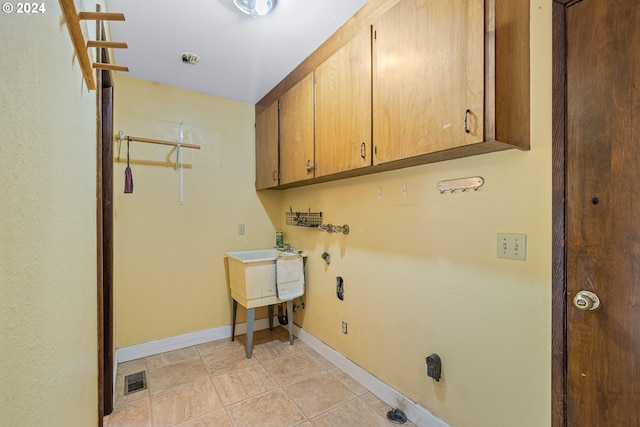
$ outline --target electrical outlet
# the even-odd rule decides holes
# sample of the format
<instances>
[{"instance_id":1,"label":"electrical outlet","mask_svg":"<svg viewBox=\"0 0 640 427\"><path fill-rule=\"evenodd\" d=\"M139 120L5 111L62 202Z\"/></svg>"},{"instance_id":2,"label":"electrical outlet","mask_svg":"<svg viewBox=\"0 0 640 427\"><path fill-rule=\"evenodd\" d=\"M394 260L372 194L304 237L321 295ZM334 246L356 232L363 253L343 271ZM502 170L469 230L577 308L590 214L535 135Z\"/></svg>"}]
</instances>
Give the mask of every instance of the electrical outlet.
<instances>
[{"instance_id":1,"label":"electrical outlet","mask_svg":"<svg viewBox=\"0 0 640 427\"><path fill-rule=\"evenodd\" d=\"M498 233L497 242L497 254L498 258L502 258L520 260L526 260L526 234L516 234Z\"/></svg>"},{"instance_id":2,"label":"electrical outlet","mask_svg":"<svg viewBox=\"0 0 640 427\"><path fill-rule=\"evenodd\" d=\"M238 223L237 230L237 234L240 235L244 235L245 233L245 224L241 224L243 223L239 224Z\"/></svg>"},{"instance_id":3,"label":"electrical outlet","mask_svg":"<svg viewBox=\"0 0 640 427\"><path fill-rule=\"evenodd\" d=\"M343 334L347 334L348 332L348 326L347 322L343 321L342 322L342 332Z\"/></svg>"}]
</instances>

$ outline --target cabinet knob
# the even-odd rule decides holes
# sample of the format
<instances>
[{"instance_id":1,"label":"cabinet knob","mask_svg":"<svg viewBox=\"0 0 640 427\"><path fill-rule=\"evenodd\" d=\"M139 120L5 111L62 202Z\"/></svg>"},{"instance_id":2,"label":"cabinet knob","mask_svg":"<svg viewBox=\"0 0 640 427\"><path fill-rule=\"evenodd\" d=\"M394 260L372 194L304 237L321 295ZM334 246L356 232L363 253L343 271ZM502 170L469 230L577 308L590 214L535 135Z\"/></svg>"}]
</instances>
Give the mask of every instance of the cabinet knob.
<instances>
[{"instance_id":1,"label":"cabinet knob","mask_svg":"<svg viewBox=\"0 0 640 427\"><path fill-rule=\"evenodd\" d=\"M362 142L360 146L360 155L362 159L366 159L366 143L364 142Z\"/></svg>"},{"instance_id":2,"label":"cabinet knob","mask_svg":"<svg viewBox=\"0 0 640 427\"><path fill-rule=\"evenodd\" d=\"M277 179L277 171L274 170L272 174L272 177L273 181L277 181L278 177Z\"/></svg>"}]
</instances>

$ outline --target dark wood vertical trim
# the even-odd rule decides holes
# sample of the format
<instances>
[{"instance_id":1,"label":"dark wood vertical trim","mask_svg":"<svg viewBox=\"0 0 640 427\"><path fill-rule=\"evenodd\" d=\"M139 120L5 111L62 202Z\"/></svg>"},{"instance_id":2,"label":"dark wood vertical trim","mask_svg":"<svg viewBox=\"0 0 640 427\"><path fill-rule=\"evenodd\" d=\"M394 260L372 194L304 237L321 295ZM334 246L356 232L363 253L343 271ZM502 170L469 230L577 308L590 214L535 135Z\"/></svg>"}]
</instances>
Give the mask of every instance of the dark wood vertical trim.
<instances>
[{"instance_id":1,"label":"dark wood vertical trim","mask_svg":"<svg viewBox=\"0 0 640 427\"><path fill-rule=\"evenodd\" d=\"M565 194L566 190L565 181L566 117L566 7L562 4L553 2L553 94L552 117L552 266L552 397L551 407L553 427L566 427L566 381L567 371L566 364L567 356L566 333L566 277L565 254Z\"/></svg>"},{"instance_id":2,"label":"dark wood vertical trim","mask_svg":"<svg viewBox=\"0 0 640 427\"><path fill-rule=\"evenodd\" d=\"M110 71L97 71L97 78L97 174L96 178L97 240L97 301L98 397L98 427L103 427L103 417L113 412L113 348L112 265L113 261L112 234L112 177L113 101L112 80ZM97 48L96 53L102 63L110 63L107 49ZM105 40L105 30L103 22L99 22L96 28L96 40ZM96 5L96 11L100 12L100 5Z\"/></svg>"},{"instance_id":3,"label":"dark wood vertical trim","mask_svg":"<svg viewBox=\"0 0 640 427\"><path fill-rule=\"evenodd\" d=\"M98 108L97 115L98 126L97 127L97 138L98 144L96 152L97 157L96 196L96 222L97 244L97 345L98 369L97 376L98 382L97 386L98 392L98 409L99 421L98 426L102 427L103 423L104 409L104 363L103 354L104 350L103 295L104 288L103 275L103 220L102 215L103 209L101 196L102 190L102 177L100 164L102 164L102 113L100 108ZM98 90L97 103L101 106L100 85L98 82Z\"/></svg>"},{"instance_id":4,"label":"dark wood vertical trim","mask_svg":"<svg viewBox=\"0 0 640 427\"><path fill-rule=\"evenodd\" d=\"M96 84L97 88L96 95L97 144L96 155L96 236L97 246L96 250L97 256L97 344L98 371L97 373L98 409L98 427L103 427L103 416L105 415L104 400L104 360L103 356L104 346L104 323L103 298L104 288L103 265L103 212L102 189L103 178L102 173L103 117L102 81L100 72L96 73L97 80ZM96 26L96 40L102 40L103 34L101 26ZM100 12L100 5L96 5L96 11ZM102 52L102 49L98 49L97 52Z\"/></svg>"},{"instance_id":5,"label":"dark wood vertical trim","mask_svg":"<svg viewBox=\"0 0 640 427\"><path fill-rule=\"evenodd\" d=\"M112 181L113 171L113 87L103 87L102 92L103 93L102 114L103 121L102 144L102 231L103 239L102 245L103 255L103 290L102 301L104 330L103 339L103 353L104 369L103 376L104 398L104 415L110 414L113 410L113 365L114 361L113 328L113 213L112 205L113 195Z\"/></svg>"}]
</instances>

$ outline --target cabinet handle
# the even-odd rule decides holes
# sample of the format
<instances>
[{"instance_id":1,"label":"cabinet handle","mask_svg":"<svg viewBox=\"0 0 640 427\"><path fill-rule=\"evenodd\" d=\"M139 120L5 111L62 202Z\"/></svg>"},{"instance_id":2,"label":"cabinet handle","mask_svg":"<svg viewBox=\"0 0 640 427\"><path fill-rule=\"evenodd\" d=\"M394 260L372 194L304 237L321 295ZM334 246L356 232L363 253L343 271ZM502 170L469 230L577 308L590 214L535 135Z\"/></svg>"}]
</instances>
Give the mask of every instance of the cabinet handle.
<instances>
[{"instance_id":1,"label":"cabinet handle","mask_svg":"<svg viewBox=\"0 0 640 427\"><path fill-rule=\"evenodd\" d=\"M471 131L468 126L468 118L470 112L472 112L468 109L466 109L464 115L464 130L467 134L471 132Z\"/></svg>"},{"instance_id":2,"label":"cabinet handle","mask_svg":"<svg viewBox=\"0 0 640 427\"><path fill-rule=\"evenodd\" d=\"M366 159L366 146L365 142L362 142L360 146L360 155L362 159Z\"/></svg>"},{"instance_id":3,"label":"cabinet handle","mask_svg":"<svg viewBox=\"0 0 640 427\"><path fill-rule=\"evenodd\" d=\"M272 177L273 181L277 181L277 171L274 170L272 173Z\"/></svg>"},{"instance_id":4,"label":"cabinet handle","mask_svg":"<svg viewBox=\"0 0 640 427\"><path fill-rule=\"evenodd\" d=\"M306 167L307 172L310 172L315 169L315 165L311 165L311 161L309 160L307 160Z\"/></svg>"}]
</instances>

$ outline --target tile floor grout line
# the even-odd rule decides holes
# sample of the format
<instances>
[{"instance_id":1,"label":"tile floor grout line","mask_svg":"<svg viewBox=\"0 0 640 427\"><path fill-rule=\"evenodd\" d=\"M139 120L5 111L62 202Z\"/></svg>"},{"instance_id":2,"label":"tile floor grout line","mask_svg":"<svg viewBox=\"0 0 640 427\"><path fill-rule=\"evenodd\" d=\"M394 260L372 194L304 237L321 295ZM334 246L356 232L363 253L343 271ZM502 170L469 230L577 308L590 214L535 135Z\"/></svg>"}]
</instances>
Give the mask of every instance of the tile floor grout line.
<instances>
[{"instance_id":1,"label":"tile floor grout line","mask_svg":"<svg viewBox=\"0 0 640 427\"><path fill-rule=\"evenodd\" d=\"M144 358L145 371L147 372L147 393L149 412L149 418L151 427L155 426L155 423L153 413L153 407L151 389L151 379L149 361L149 356Z\"/></svg>"},{"instance_id":2,"label":"tile floor grout line","mask_svg":"<svg viewBox=\"0 0 640 427\"><path fill-rule=\"evenodd\" d=\"M283 392L287 398L296 408L304 417L306 419L295 425L299 425L304 423L308 421L309 422L313 424L311 421L311 417L306 414L302 409L291 397L284 389Z\"/></svg>"},{"instance_id":3,"label":"tile floor grout line","mask_svg":"<svg viewBox=\"0 0 640 427\"><path fill-rule=\"evenodd\" d=\"M292 398L287 392L284 387L306 379L318 374L319 372L312 374L302 378L298 378L297 380L287 384L282 384L277 381L265 367L263 363L273 362L291 355L292 354L283 354L272 359L264 361L260 359L259 355L252 355L257 358L258 363L267 374L267 375L277 386L276 388L268 390L263 393L248 397L240 401L230 404L233 405L259 397L278 390L282 392L290 403L303 415L304 419L295 425L296 426L301 425L308 422L312 424L312 418L302 410L302 409ZM327 370L300 348L296 348L294 353L301 352L307 356L323 370ZM231 405L225 405L226 407Z\"/></svg>"},{"instance_id":4,"label":"tile floor grout line","mask_svg":"<svg viewBox=\"0 0 640 427\"><path fill-rule=\"evenodd\" d=\"M242 424L242 416L251 416L255 410L249 402L253 399L258 399L270 393L279 393L291 408L297 412L296 418L303 418L294 424L284 424L297 426L306 425L315 425L314 420L322 422L339 417L341 412L347 414L353 411L354 407L367 407L368 417L381 417L382 424L389 425L384 413L388 405L375 399L375 395L368 396L366 387L354 388L357 384L351 384L348 380L353 378L300 341L294 343L294 348L289 348L288 340L283 340L280 331L273 331L262 334L261 340L254 340L254 350L258 350L255 356L255 363L245 366L237 367L240 361L235 347L219 340L211 343L220 342L220 346L204 347L207 343L192 346L198 361L197 365L205 367L200 377L186 383L174 385L153 395L151 391L151 379L149 374L147 395L126 403L121 408L138 403L143 399L147 400L149 427L154 427L159 420L155 421L153 399L163 393L172 392L199 382L209 382L220 406L203 413L198 413L187 419L175 418L172 425L175 427L181 424L192 423L198 419L207 417L219 411L229 425L235 427ZM329 408L324 404L314 409L302 400L298 403L293 399L299 397L300 387L297 394L291 395L286 390L290 389L293 393L292 386L322 374L348 391L351 396ZM266 366L273 365L283 378L287 378L288 363L295 363L296 358L289 362L282 363L281 359L293 356L307 359L293 375L294 380L281 385ZM215 355L220 349L222 358L226 358L225 351L232 351L229 370L223 366L218 373L210 368L205 360L207 355ZM159 355L158 362L167 364L160 367L181 363L185 359L190 359L193 350L188 350L183 360L176 357L181 353L166 352ZM234 395L243 397L238 401L227 403L221 397ZM112 422L120 424L122 419L117 416L106 418L106 427ZM247 388L265 391L246 396L241 392ZM150 371L149 357L145 357L144 364L148 374ZM219 388L226 384L220 379L226 374L230 379L224 389ZM246 387L241 383L252 377L256 380ZM243 372L250 372L251 368L258 371L242 378ZM312 412L320 410L312 417L305 412L303 408ZM247 345L236 339L237 344L241 347ZM265 351L261 360L259 348ZM170 375L181 375L179 369ZM239 404L234 413L229 409ZM310 381L312 391L315 383ZM164 384L171 384L171 381L163 381ZM216 363L209 363L213 368ZM324 393L331 393L328 388ZM173 360L172 364L165 361ZM333 412L337 413L331 418ZM276 364L280 360L281 365ZM315 371L309 374L309 370ZM266 347L259 347L266 344Z\"/></svg>"},{"instance_id":5,"label":"tile floor grout line","mask_svg":"<svg viewBox=\"0 0 640 427\"><path fill-rule=\"evenodd\" d=\"M321 412L320 412L311 418L309 419L311 420L315 419L323 415L325 415L346 405L360 398L358 397L360 396L356 396L352 398L340 403L333 407L326 409ZM362 402L365 403L366 405L366 402Z\"/></svg>"},{"instance_id":6,"label":"tile floor grout line","mask_svg":"<svg viewBox=\"0 0 640 427\"><path fill-rule=\"evenodd\" d=\"M338 379L336 378L337 381L351 391L352 391L354 396L351 398L332 407L326 409L318 413L313 416L308 415L303 411L301 410L305 415L309 421L313 421L312 420L330 412L339 408L359 398L357 394L350 389ZM328 375L331 375L326 368L325 371ZM288 393L284 392L288 395Z\"/></svg>"}]
</instances>

